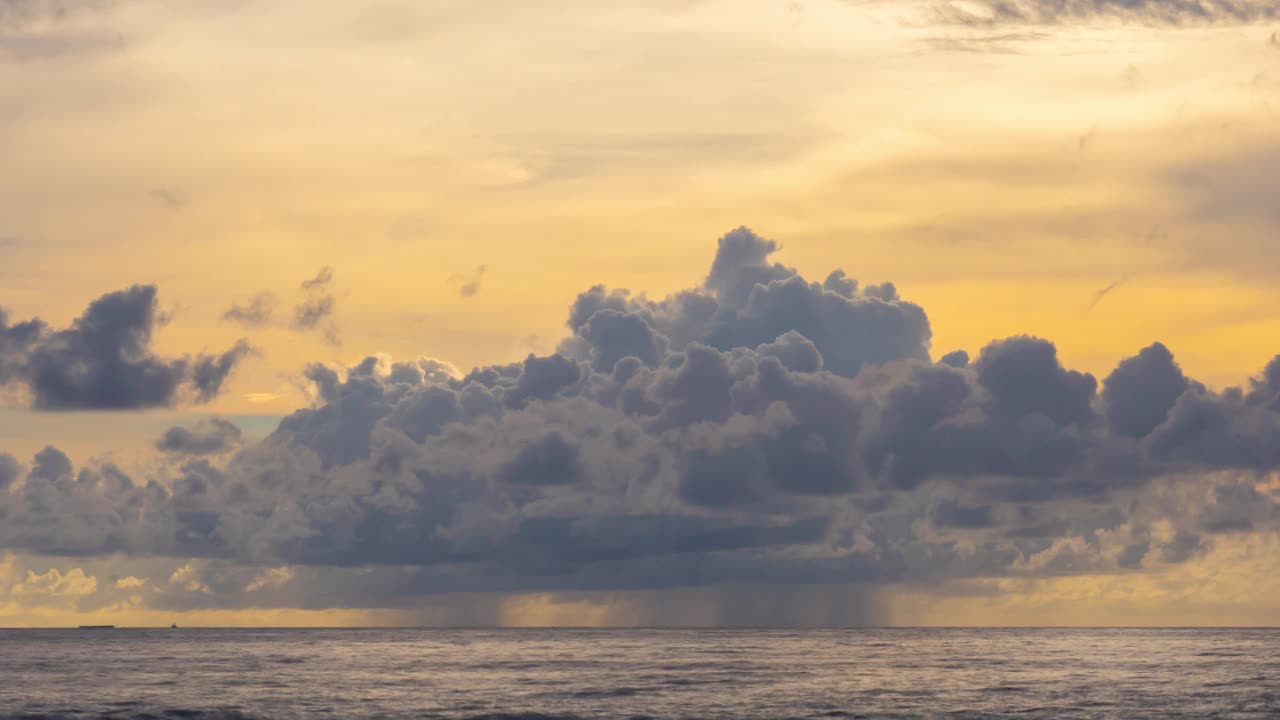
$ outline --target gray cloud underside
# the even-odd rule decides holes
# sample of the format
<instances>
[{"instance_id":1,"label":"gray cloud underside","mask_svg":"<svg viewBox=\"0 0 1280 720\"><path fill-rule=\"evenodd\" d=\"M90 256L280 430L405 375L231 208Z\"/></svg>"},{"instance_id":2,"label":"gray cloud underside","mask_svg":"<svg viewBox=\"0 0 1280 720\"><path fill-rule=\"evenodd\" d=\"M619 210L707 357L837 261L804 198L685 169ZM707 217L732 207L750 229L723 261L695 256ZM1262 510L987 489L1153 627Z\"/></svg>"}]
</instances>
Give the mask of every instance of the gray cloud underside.
<instances>
[{"instance_id":1,"label":"gray cloud underside","mask_svg":"<svg viewBox=\"0 0 1280 720\"><path fill-rule=\"evenodd\" d=\"M181 448L221 449L211 430L160 440L176 448L169 471L137 481L106 462L75 470L67 456L50 447L27 468L0 455L0 547L50 555L203 558L234 568L296 565L332 579L307 590L324 602L378 606L402 597L448 592L644 590L739 583L785 585L923 582L952 578L1137 571L1198 556L1217 534L1276 528L1275 502L1254 481L1280 465L1280 359L1246 387L1214 392L1184 375L1167 348L1155 343L1123 362L1103 380L1062 367L1053 344L1027 335L993 342L972 358L956 351L931 364L929 320L889 284L863 286L839 270L814 283L770 259L777 246L744 228L723 236L709 274L699 286L658 300L597 285L578 296L569 310L570 335L553 355L476 369L460 379L446 363L427 358L401 363L374 356L342 372L319 364L306 370L319 401L284 418L272 436L217 463Z\"/></svg>"},{"instance_id":2,"label":"gray cloud underside","mask_svg":"<svg viewBox=\"0 0 1280 720\"><path fill-rule=\"evenodd\" d=\"M178 455L196 456L215 455L230 451L240 445L243 434L236 424L217 418L197 423L193 427L174 426L165 431L155 443L156 448L163 452Z\"/></svg>"},{"instance_id":3,"label":"gray cloud underside","mask_svg":"<svg viewBox=\"0 0 1280 720\"><path fill-rule=\"evenodd\" d=\"M1250 24L1280 19L1280 7L1270 0L978 0L974 2L940 2L933 5L934 19L946 24L989 26L1007 24L1030 25L1052 25L1109 20L1155 25Z\"/></svg>"},{"instance_id":4,"label":"gray cloud underside","mask_svg":"<svg viewBox=\"0 0 1280 720\"><path fill-rule=\"evenodd\" d=\"M125 290L109 293L92 302L83 314L66 329L54 331L38 318L11 324L6 313L0 308L0 385L15 384L27 387L36 410L129 410L172 406L185 398L204 404L218 395L234 368L254 350L243 340L226 352L218 355L201 354L195 357L166 358L155 355L150 348L153 332L160 322L155 286L136 285Z\"/></svg>"},{"instance_id":5,"label":"gray cloud underside","mask_svg":"<svg viewBox=\"0 0 1280 720\"><path fill-rule=\"evenodd\" d=\"M76 14L106 8L109 4L109 0L0 0L0 26L20 27L37 22L60 21Z\"/></svg>"},{"instance_id":6,"label":"gray cloud underside","mask_svg":"<svg viewBox=\"0 0 1280 720\"><path fill-rule=\"evenodd\" d=\"M120 50L125 44L123 37L109 28L107 23L99 22L112 3L108 0L0 0L0 66L7 61L25 63L93 57ZM75 22L83 18L88 22Z\"/></svg>"}]
</instances>

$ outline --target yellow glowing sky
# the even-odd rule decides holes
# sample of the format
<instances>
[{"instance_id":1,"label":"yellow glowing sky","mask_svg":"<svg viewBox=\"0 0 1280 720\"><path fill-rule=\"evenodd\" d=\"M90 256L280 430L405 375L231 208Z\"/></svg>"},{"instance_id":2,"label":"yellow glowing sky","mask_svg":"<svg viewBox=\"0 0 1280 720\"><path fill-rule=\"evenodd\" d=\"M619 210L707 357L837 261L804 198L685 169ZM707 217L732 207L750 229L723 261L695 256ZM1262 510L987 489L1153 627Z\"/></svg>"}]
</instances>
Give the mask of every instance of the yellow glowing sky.
<instances>
[{"instance_id":1,"label":"yellow glowing sky","mask_svg":"<svg viewBox=\"0 0 1280 720\"><path fill-rule=\"evenodd\" d=\"M1267 26L1151 27L1104 20L1010 33L936 25L917 2L834 0L712 0L425 2L125 1L5 30L25 42L0 52L0 303L18 320L37 315L61 327L102 292L153 281L172 320L156 337L162 354L218 350L248 334L264 354L241 367L229 391L201 413L279 416L306 402L295 380L308 361L351 363L374 352L447 359L462 369L555 349L572 297L597 282L660 296L702 280L719 234L743 224L784 245L778 259L815 278L838 266L865 283L891 281L930 315L934 356L1025 331L1054 340L1066 366L1104 375L1117 361L1156 339L1172 348L1187 373L1219 387L1241 383L1280 349L1280 215L1267 203L1280 150L1280 53ZM52 440L74 455L108 451L132 459L184 412L35 416L15 405L0 410L1 449L25 456ZM220 320L227 306L268 290L281 298L281 316L321 266L334 267L340 347L277 324L251 331ZM996 607L979 597L902 605L907 622L952 617L1038 617L1026 605ZM1097 599L1116 587L1063 579L1035 590ZM560 618L551 600L534 597L512 606L529 618ZM477 293L463 298L459 285L484 265ZM245 428L264 435L271 419Z\"/></svg>"},{"instance_id":2,"label":"yellow glowing sky","mask_svg":"<svg viewBox=\"0 0 1280 720\"><path fill-rule=\"evenodd\" d=\"M14 315L66 321L102 292L140 281L156 281L175 321L158 338L164 350L220 347L243 331L218 321L225 306L267 289L286 299L323 264L337 271L341 349L283 331L255 334L268 355L245 372L215 412L285 412L301 399L282 378L317 357L348 361L375 351L446 358L463 368L554 348L572 295L597 281L659 294L697 282L719 234L742 223L784 243L783 260L814 276L839 266L865 282L892 280L931 314L938 353L1029 330L1056 340L1069 364L1098 373L1149 339L1163 339L1195 376L1233 384L1261 365L1277 326L1272 249L1250 238L1269 228L1231 227L1233 218L1190 218L1183 191L1169 178L1185 168L1234 160L1277 139L1280 59L1259 29L1068 28L990 52L947 51L936 42L963 32L914 24L909 6L836 2L787 3L635 2L626 10L560 0L537 10L507 2L501 12L402 4L360 5L324 1L189 5L140 2L40 26L41 32L116 37L116 45L0 65L5 174L0 209L7 249L4 301ZM488 269L474 298L459 297L457 279L483 264ZM1091 312L1085 312L1095 291L1125 277L1126 283ZM184 202L171 209L151 196L161 188ZM1235 237L1266 258L1221 247Z\"/></svg>"}]
</instances>

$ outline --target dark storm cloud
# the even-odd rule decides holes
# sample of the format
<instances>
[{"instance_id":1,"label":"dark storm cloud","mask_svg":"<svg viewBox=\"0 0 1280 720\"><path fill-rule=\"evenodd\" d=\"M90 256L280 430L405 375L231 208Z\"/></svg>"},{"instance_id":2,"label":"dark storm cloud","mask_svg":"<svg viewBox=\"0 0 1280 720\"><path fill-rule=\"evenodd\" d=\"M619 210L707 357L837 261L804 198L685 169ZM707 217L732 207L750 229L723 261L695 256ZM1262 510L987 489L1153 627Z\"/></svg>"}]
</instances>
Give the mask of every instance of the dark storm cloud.
<instances>
[{"instance_id":1,"label":"dark storm cloud","mask_svg":"<svg viewBox=\"0 0 1280 720\"><path fill-rule=\"evenodd\" d=\"M867 378L881 385L880 399L865 437L865 459L869 469L891 487L911 489L931 480L964 480L973 492L1003 501L1043 501L1061 497L1095 497L1138 484L1160 469L1150 463L1141 444L1110 434L1098 415L1095 378L1061 367L1054 346L1045 340L1023 336L990 343L969 367L955 367L950 364L901 366L887 376Z\"/></svg>"},{"instance_id":2,"label":"dark storm cloud","mask_svg":"<svg viewBox=\"0 0 1280 720\"><path fill-rule=\"evenodd\" d=\"M394 362L374 355L345 370L318 364L305 369L316 403L285 418L271 436L217 463L188 458L225 447L214 427L170 430L159 444L186 462L166 463L155 478L135 482L107 464L74 470L64 454L48 450L0 493L0 546L36 552L208 558L234 565L375 568L378 585L344 591L325 584L326 602L374 604L441 592L638 590L742 583L763 585L922 582L951 578L1102 572L1185 561L1203 552L1217 534L1278 526L1272 498L1239 490L1280 465L1280 359L1244 389L1214 392L1182 375L1169 350L1155 343L1123 362L1104 381L1063 366L1051 341L1025 335L994 341L970 359L960 351L930 363L928 320L889 283L864 285L838 271L815 283L771 259L777 246L741 227L724 237L704 284L658 299L597 285L574 299L559 352L460 373L437 359Z\"/></svg>"},{"instance_id":3,"label":"dark storm cloud","mask_svg":"<svg viewBox=\"0 0 1280 720\"><path fill-rule=\"evenodd\" d=\"M1173 406L1192 385L1175 362L1172 353L1162 344L1154 343L1134 356L1123 360L1105 380L1102 395L1107 420L1115 432L1124 436L1142 438L1164 422Z\"/></svg>"},{"instance_id":4,"label":"dark storm cloud","mask_svg":"<svg viewBox=\"0 0 1280 720\"><path fill-rule=\"evenodd\" d=\"M1276 412L1278 396L1272 390L1266 399L1229 393L1217 394L1203 391L1197 388L1184 393L1169 410L1167 420L1151 432L1147 440L1151 452L1154 456L1170 462L1180 462L1198 466L1221 467L1266 471L1276 467L1280 460L1280 413Z\"/></svg>"},{"instance_id":5,"label":"dark storm cloud","mask_svg":"<svg viewBox=\"0 0 1280 720\"><path fill-rule=\"evenodd\" d=\"M50 334L31 350L26 359L35 408L44 409L125 409L163 406L171 404L179 386L187 375L188 363L185 359L169 360L150 355L149 348L152 333L158 322L155 286L135 286L126 290L110 293L94 301L70 329Z\"/></svg>"},{"instance_id":6,"label":"dark storm cloud","mask_svg":"<svg viewBox=\"0 0 1280 720\"><path fill-rule=\"evenodd\" d=\"M995 524L992 505L965 505L952 500L944 500L934 507L931 517L936 524L943 527L960 528L990 528Z\"/></svg>"},{"instance_id":7,"label":"dark storm cloud","mask_svg":"<svg viewBox=\"0 0 1280 720\"><path fill-rule=\"evenodd\" d=\"M195 456L220 454L236 448L240 444L242 435L239 427L233 423L217 418L213 418L190 427L174 426L165 431L155 443L156 448L162 452L178 455Z\"/></svg>"},{"instance_id":8,"label":"dark storm cloud","mask_svg":"<svg viewBox=\"0 0 1280 720\"><path fill-rule=\"evenodd\" d=\"M222 355L200 355L194 358L162 358L150 350L152 333L160 322L155 286L136 285L125 290L109 293L94 301L69 328L52 332L39 318L10 326L0 311L0 383L21 383L31 391L33 407L42 410L127 410L176 405L185 390L190 390L196 402L207 402L218 394L228 376L251 350L244 340Z\"/></svg>"},{"instance_id":9,"label":"dark storm cloud","mask_svg":"<svg viewBox=\"0 0 1280 720\"><path fill-rule=\"evenodd\" d=\"M971 3L943 2L933 5L936 17L943 22L979 26L991 26L1005 24L1048 25L1113 20L1151 25L1245 24L1280 19L1280 7L1270 0L979 0Z\"/></svg>"},{"instance_id":10,"label":"dark storm cloud","mask_svg":"<svg viewBox=\"0 0 1280 720\"><path fill-rule=\"evenodd\" d=\"M515 484L539 486L576 483L583 473L578 457L579 448L564 439L560 433L553 431L522 449L515 458L503 466L498 473L502 481Z\"/></svg>"},{"instance_id":11,"label":"dark storm cloud","mask_svg":"<svg viewBox=\"0 0 1280 720\"><path fill-rule=\"evenodd\" d=\"M658 333L639 315L608 309L604 309L593 314L581 330L581 336L591 348L593 368L599 372L611 372L617 362L625 357L635 357L648 367L655 367L667 353L667 341Z\"/></svg>"},{"instance_id":12,"label":"dark storm cloud","mask_svg":"<svg viewBox=\"0 0 1280 720\"><path fill-rule=\"evenodd\" d=\"M1050 341L1026 336L1020 336L993 343L984 348L973 365L977 381L988 391L992 400L990 407L994 415L1021 419L1035 415L1047 418L1058 425L1086 424L1094 418L1092 402L1098 382L1091 375L1065 369L1058 360L1056 348Z\"/></svg>"},{"instance_id":13,"label":"dark storm cloud","mask_svg":"<svg viewBox=\"0 0 1280 720\"><path fill-rule=\"evenodd\" d=\"M233 305L223 313L223 319L251 326L261 326L269 322L274 311L275 297L271 292L260 292L251 297L247 303Z\"/></svg>"},{"instance_id":14,"label":"dark storm cloud","mask_svg":"<svg viewBox=\"0 0 1280 720\"><path fill-rule=\"evenodd\" d=\"M566 388L574 385L582 379L584 373L577 363L559 354L541 358L531 354L523 362L514 383L514 388L508 389L507 384L498 379L494 379L494 386L504 388L502 396L511 407L516 408L524 407L530 400L538 400L549 401Z\"/></svg>"}]
</instances>

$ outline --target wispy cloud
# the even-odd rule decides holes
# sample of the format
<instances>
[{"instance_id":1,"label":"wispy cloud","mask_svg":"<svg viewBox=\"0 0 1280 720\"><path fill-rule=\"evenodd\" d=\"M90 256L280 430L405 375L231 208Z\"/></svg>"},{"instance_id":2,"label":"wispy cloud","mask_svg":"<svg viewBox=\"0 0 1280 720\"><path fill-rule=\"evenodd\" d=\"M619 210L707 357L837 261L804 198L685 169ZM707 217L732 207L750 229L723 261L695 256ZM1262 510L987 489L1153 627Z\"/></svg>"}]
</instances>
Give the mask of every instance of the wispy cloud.
<instances>
[{"instance_id":1,"label":"wispy cloud","mask_svg":"<svg viewBox=\"0 0 1280 720\"><path fill-rule=\"evenodd\" d=\"M946 52L985 53L992 54L1019 54L1025 52L1024 44L1050 37L1046 32L1010 32L1006 33L971 35L951 35L927 38L923 41L934 50Z\"/></svg>"},{"instance_id":2,"label":"wispy cloud","mask_svg":"<svg viewBox=\"0 0 1280 720\"><path fill-rule=\"evenodd\" d=\"M459 284L459 293L461 297L466 298L474 297L479 291L481 281L487 270L487 266L482 264L478 266L468 274L456 273L450 277L450 281Z\"/></svg>"},{"instance_id":3,"label":"wispy cloud","mask_svg":"<svg viewBox=\"0 0 1280 720\"><path fill-rule=\"evenodd\" d=\"M170 210L179 210L186 206L188 199L186 194L179 189L164 187L152 189L149 193L149 196L163 207Z\"/></svg>"},{"instance_id":4,"label":"wispy cloud","mask_svg":"<svg viewBox=\"0 0 1280 720\"><path fill-rule=\"evenodd\" d=\"M968 2L945 0L933 6L935 19L950 24L977 26L995 26L1007 24L1052 25L1087 22L1105 19L1149 25L1180 26L1184 25L1245 24L1280 19L1280 7L1271 0L976 0Z\"/></svg>"},{"instance_id":5,"label":"wispy cloud","mask_svg":"<svg viewBox=\"0 0 1280 720\"><path fill-rule=\"evenodd\" d=\"M1086 313L1091 311L1097 306L1111 293L1129 281L1130 276L1126 275L1121 278L1112 282L1095 293L1086 309Z\"/></svg>"},{"instance_id":6,"label":"wispy cloud","mask_svg":"<svg viewBox=\"0 0 1280 720\"><path fill-rule=\"evenodd\" d=\"M256 326L264 325L270 320L274 310L275 298L272 293L266 291L255 294L246 304L234 304L224 312L222 319L237 322L247 325Z\"/></svg>"},{"instance_id":7,"label":"wispy cloud","mask_svg":"<svg viewBox=\"0 0 1280 720\"><path fill-rule=\"evenodd\" d=\"M336 307L336 299L331 287L334 277L333 267L325 266L313 277L302 282L300 287L306 294L306 298L294 308L292 327L297 330L309 330L320 329L328 343L332 345L341 345L337 327L333 319L333 315Z\"/></svg>"}]
</instances>

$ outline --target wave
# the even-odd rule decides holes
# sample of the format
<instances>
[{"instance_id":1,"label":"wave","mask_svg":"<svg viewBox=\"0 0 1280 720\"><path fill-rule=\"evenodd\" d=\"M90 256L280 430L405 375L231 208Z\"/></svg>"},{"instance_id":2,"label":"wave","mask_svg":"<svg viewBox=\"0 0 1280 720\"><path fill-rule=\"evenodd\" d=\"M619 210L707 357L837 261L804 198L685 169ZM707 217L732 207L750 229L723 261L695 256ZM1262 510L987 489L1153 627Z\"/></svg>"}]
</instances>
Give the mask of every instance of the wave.
<instances>
[{"instance_id":1,"label":"wave","mask_svg":"<svg viewBox=\"0 0 1280 720\"><path fill-rule=\"evenodd\" d=\"M780 715L773 717L746 716L761 720L918 720L929 717L947 717L966 720L1003 720L1041 718L1047 719L1076 716L1075 712L1085 707L1106 707L1112 703L1086 703L1064 706L1034 706L994 713L974 710L953 710L940 715L916 713L832 710L808 714ZM0 720L280 720L299 717L296 712L287 712L279 715L248 713L233 709L202 710L179 708L156 710L115 711L62 709L44 712L0 713ZM365 715L338 715L351 720L499 720L662 720L656 717L640 714L596 717L589 715L510 711L473 714L441 714L429 712L395 713L376 712ZM1202 715L1185 716L1177 713L1156 712L1143 715L1155 717L1211 717ZM1268 705L1265 717L1275 717L1276 707Z\"/></svg>"},{"instance_id":2,"label":"wave","mask_svg":"<svg viewBox=\"0 0 1280 720\"><path fill-rule=\"evenodd\" d=\"M6 712L0 715L0 720L95 720L99 719L120 720L271 720L269 716L248 714L237 710L188 710L188 708L177 707L151 711L145 710L123 711L79 710L75 708L35 712Z\"/></svg>"}]
</instances>

